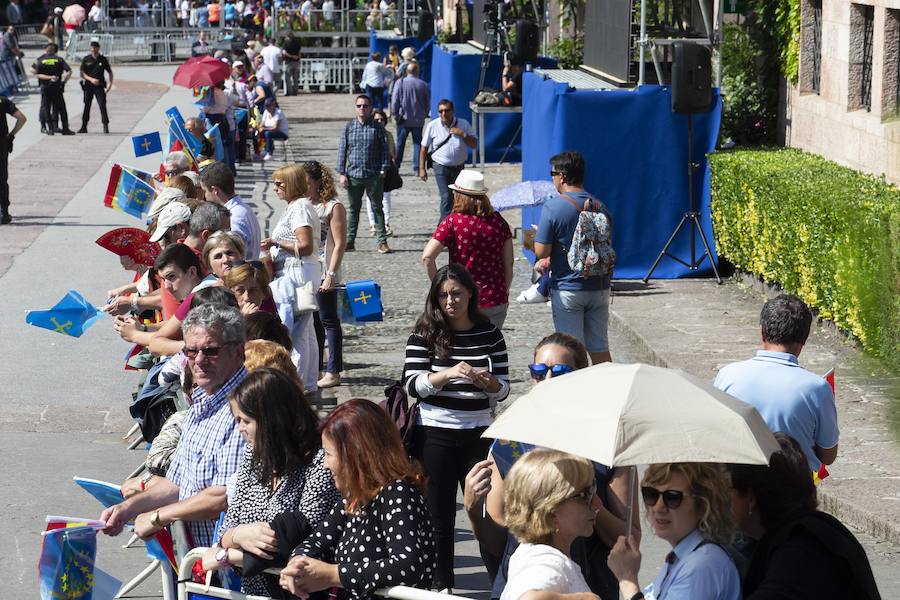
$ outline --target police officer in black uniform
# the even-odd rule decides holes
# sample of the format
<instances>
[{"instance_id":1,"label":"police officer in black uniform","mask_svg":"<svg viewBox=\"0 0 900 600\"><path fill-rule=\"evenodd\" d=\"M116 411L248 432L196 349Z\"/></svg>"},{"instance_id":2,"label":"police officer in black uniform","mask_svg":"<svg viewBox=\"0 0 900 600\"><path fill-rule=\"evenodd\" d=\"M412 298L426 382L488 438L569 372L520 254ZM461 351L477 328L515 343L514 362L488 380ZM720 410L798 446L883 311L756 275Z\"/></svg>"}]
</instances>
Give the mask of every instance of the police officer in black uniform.
<instances>
[{"instance_id":1,"label":"police officer in black uniform","mask_svg":"<svg viewBox=\"0 0 900 600\"><path fill-rule=\"evenodd\" d=\"M8 159L9 154L12 150L13 140L16 134L24 125L27 119L14 103L4 96L0 96L0 225L11 223L11 217L9 213ZM12 131L8 131L6 115L11 115L17 120Z\"/></svg>"},{"instance_id":2,"label":"police officer in black uniform","mask_svg":"<svg viewBox=\"0 0 900 600\"><path fill-rule=\"evenodd\" d=\"M42 125L42 132L52 135L57 130L58 120L62 121L62 135L76 135L68 126L68 117L65 102L63 95L64 86L71 76L72 70L62 57L57 56L58 47L55 43L51 43L46 46L45 52L32 66L32 70L37 76L41 90L41 99L40 118Z\"/></svg>"},{"instance_id":3,"label":"police officer in black uniform","mask_svg":"<svg viewBox=\"0 0 900 600\"><path fill-rule=\"evenodd\" d=\"M93 38L90 43L91 53L82 59L80 68L81 84L83 90L84 108L81 127L78 133L87 133L87 125L89 121L92 102L95 96L100 110L104 133L109 133L109 120L106 105L106 94L113 86L113 73L107 58L100 53L100 42ZM109 73L109 81L107 85L104 80L105 73Z\"/></svg>"}]
</instances>

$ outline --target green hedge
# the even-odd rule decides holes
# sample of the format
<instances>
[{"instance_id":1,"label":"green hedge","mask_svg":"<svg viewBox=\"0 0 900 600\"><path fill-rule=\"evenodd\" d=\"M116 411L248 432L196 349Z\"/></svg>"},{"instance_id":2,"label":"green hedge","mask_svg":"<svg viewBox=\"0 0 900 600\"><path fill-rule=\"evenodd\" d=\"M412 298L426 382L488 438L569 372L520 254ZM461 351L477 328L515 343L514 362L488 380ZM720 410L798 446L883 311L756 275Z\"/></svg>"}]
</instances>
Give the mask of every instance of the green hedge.
<instances>
[{"instance_id":1,"label":"green hedge","mask_svg":"<svg viewBox=\"0 0 900 600\"><path fill-rule=\"evenodd\" d=\"M900 368L900 190L878 178L863 174L811 154L792 149L722 151L710 156L711 174L712 217L719 254L739 268L798 295L823 316L854 335L866 349Z\"/></svg>"}]
</instances>

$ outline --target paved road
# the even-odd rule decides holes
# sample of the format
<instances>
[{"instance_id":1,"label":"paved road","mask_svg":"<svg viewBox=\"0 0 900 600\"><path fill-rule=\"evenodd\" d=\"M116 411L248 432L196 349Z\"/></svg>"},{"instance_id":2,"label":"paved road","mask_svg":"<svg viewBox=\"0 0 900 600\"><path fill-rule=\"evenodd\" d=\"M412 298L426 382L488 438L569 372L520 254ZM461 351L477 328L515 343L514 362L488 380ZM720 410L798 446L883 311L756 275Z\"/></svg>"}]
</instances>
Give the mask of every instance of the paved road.
<instances>
[{"instance_id":1,"label":"paved road","mask_svg":"<svg viewBox=\"0 0 900 600\"><path fill-rule=\"evenodd\" d=\"M13 190L13 198L30 198L67 185L69 198L59 203L58 213L36 218L27 231L0 228L0 296L17 300L0 309L0 469L11 483L0 489L0 537L8 543L0 558L0 578L5 586L0 598L24 598L36 595L35 569L42 518L47 514L98 515L96 504L69 482L72 474L119 481L141 460L140 452L129 452L118 436L130 425L125 408L136 377L118 369L127 346L114 336L108 321L101 321L80 340L65 338L23 325L25 309L48 307L72 287L99 303L106 289L123 280L117 261L91 241L114 226L135 225L132 218L102 207L101 200L110 164L115 160L150 169L154 159L134 160L127 134L161 129L163 109L176 104L187 114L191 109L187 90L136 87L133 102L148 106L127 125L123 112L112 111L114 135L42 138L36 131L36 98L29 97L20 104L32 122L17 141L16 158L48 146L54 153L65 146L65 168L47 153L48 166L57 168L51 176L32 165L20 169L29 178ZM437 194L433 185L407 176L404 188L395 194L392 223L398 235L390 240L395 253L384 257L374 252L375 242L364 236L357 241L358 251L347 256L348 278L372 277L384 286L385 322L346 330L348 374L344 385L324 397L326 406L350 397L381 397L383 387L400 373L404 342L423 303L427 282L418 257L436 218ZM352 98L345 95L287 98L283 105L292 122L287 155L270 164L241 168L238 191L253 203L267 230L283 209L270 188L271 173L279 161L315 158L333 165L339 128L352 114ZM513 366L513 397L528 389L526 365L536 340L553 330L548 305L512 306L505 330ZM471 593L482 596L487 582L463 515L459 515L458 586ZM101 539L100 562L119 579L126 579L146 564L140 549L119 550L120 540ZM864 539L886 598L900 592L895 550ZM150 84L170 82L172 67L137 67L117 70L117 80ZM642 349L612 330L612 351L616 360L630 362L645 359ZM650 580L666 551L648 535L643 579ZM493 189L519 179L517 167L492 168L487 183ZM524 261L516 261L515 293L528 285L528 270ZM136 590L139 597L156 597L160 588L155 577ZM80 110L77 96L70 89L69 104L73 116ZM78 181L76 168L90 175Z\"/></svg>"}]
</instances>

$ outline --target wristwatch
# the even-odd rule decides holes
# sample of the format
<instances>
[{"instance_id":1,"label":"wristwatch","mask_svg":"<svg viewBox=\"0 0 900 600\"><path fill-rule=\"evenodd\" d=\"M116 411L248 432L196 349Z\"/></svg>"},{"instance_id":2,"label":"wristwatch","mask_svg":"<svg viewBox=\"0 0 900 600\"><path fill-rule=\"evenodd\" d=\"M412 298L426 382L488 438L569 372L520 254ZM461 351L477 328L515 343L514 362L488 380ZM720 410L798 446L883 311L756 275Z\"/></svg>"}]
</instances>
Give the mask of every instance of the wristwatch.
<instances>
[{"instance_id":1,"label":"wristwatch","mask_svg":"<svg viewBox=\"0 0 900 600\"><path fill-rule=\"evenodd\" d=\"M223 568L230 566L230 562L228 558L228 550L220 546L215 555L215 559L219 566Z\"/></svg>"},{"instance_id":2,"label":"wristwatch","mask_svg":"<svg viewBox=\"0 0 900 600\"><path fill-rule=\"evenodd\" d=\"M326 275L331 277L335 277L336 276L336 272L332 271L326 271Z\"/></svg>"},{"instance_id":3,"label":"wristwatch","mask_svg":"<svg viewBox=\"0 0 900 600\"><path fill-rule=\"evenodd\" d=\"M150 522L152 526L161 529L166 526L161 522L159 512L158 510L151 514Z\"/></svg>"}]
</instances>

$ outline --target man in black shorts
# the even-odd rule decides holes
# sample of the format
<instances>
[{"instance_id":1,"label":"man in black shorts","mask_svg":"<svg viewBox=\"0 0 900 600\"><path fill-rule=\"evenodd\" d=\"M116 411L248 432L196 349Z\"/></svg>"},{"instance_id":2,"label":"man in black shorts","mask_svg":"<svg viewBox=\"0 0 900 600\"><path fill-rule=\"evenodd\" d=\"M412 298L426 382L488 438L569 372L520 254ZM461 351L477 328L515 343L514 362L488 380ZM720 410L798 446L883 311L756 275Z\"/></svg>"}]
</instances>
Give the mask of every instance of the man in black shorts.
<instances>
[{"instance_id":1,"label":"man in black shorts","mask_svg":"<svg viewBox=\"0 0 900 600\"><path fill-rule=\"evenodd\" d=\"M100 53L100 42L93 38L90 43L91 53L82 59L80 70L81 84L83 90L84 108L81 127L78 133L87 133L87 125L89 121L93 98L96 97L98 106L100 110L104 133L109 134L108 124L109 120L106 105L106 95L113 85L113 72L106 57ZM107 85L104 78L105 73L109 73L109 81Z\"/></svg>"},{"instance_id":2,"label":"man in black shorts","mask_svg":"<svg viewBox=\"0 0 900 600\"><path fill-rule=\"evenodd\" d=\"M11 223L11 217L9 213L8 159L9 154L12 150L14 137L24 125L27 119L14 103L4 96L0 96L0 135L0 225ZM8 131L6 115L11 115L17 120L12 131Z\"/></svg>"}]
</instances>

